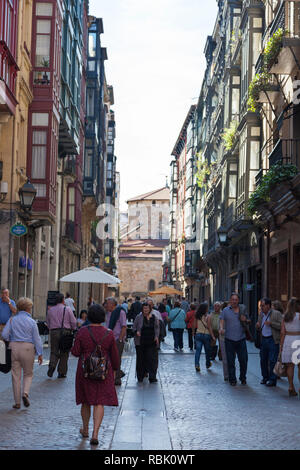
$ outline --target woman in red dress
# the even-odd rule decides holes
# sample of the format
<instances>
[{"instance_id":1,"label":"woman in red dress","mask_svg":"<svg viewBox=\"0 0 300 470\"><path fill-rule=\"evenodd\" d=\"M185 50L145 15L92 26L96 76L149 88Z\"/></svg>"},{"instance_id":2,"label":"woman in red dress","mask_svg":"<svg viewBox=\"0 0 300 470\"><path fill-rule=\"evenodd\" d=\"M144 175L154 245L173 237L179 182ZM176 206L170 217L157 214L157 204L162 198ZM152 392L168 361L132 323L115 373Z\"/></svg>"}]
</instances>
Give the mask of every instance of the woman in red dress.
<instances>
[{"instance_id":1,"label":"woman in red dress","mask_svg":"<svg viewBox=\"0 0 300 470\"><path fill-rule=\"evenodd\" d=\"M118 400L114 383L114 371L118 370L119 366L119 356L114 336L112 332L101 325L105 320L105 311L102 306L95 304L88 309L88 319L90 323L89 327L98 345L101 341L101 348L109 363L108 375L104 381L96 381L84 377L83 372L82 361L88 357L95 349L95 345L87 326L81 327L77 334L71 352L75 357L79 357L76 375L76 405L81 404L81 413L83 424L80 432L83 437L89 437L88 430L91 413L91 406L93 406L93 431L92 438L90 442L93 445L98 445L98 435L104 414L104 406L118 406Z\"/></svg>"}]
</instances>

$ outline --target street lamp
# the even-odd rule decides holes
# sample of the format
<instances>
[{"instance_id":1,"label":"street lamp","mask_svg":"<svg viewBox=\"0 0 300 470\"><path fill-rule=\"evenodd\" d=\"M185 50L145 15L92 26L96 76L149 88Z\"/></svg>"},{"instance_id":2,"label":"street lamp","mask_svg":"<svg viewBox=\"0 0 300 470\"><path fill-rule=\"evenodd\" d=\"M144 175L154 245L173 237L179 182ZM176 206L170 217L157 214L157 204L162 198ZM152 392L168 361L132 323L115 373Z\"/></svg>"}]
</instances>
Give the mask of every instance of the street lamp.
<instances>
[{"instance_id":1,"label":"street lamp","mask_svg":"<svg viewBox=\"0 0 300 470\"><path fill-rule=\"evenodd\" d=\"M19 189L19 193L21 208L26 212L30 212L32 208L33 203L35 199L37 191L35 187L31 184L29 178L26 183Z\"/></svg>"},{"instance_id":2,"label":"street lamp","mask_svg":"<svg viewBox=\"0 0 300 470\"><path fill-rule=\"evenodd\" d=\"M220 226L220 227L217 232L218 234L219 241L221 245L223 245L227 244L228 238L228 233L227 229L223 226Z\"/></svg>"}]
</instances>

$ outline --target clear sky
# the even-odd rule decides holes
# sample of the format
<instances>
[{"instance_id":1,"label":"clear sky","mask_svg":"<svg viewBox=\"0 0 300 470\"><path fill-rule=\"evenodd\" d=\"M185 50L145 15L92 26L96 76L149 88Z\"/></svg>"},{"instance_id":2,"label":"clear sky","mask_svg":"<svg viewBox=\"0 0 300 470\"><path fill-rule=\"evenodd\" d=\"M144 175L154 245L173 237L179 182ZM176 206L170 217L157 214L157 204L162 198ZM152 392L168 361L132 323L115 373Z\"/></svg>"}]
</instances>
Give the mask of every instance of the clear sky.
<instances>
[{"instance_id":1,"label":"clear sky","mask_svg":"<svg viewBox=\"0 0 300 470\"><path fill-rule=\"evenodd\" d=\"M107 82L114 87L116 128L116 140L115 153L117 157L117 167L121 177L121 210L127 210L126 200L135 196L164 186L166 181L165 177L170 175L171 153L190 106L196 103L199 95L205 65L204 48L207 36L212 34L217 12L217 0L90 0L90 15L103 18L104 30L102 37L102 47L107 47L108 59L105 63Z\"/></svg>"}]
</instances>

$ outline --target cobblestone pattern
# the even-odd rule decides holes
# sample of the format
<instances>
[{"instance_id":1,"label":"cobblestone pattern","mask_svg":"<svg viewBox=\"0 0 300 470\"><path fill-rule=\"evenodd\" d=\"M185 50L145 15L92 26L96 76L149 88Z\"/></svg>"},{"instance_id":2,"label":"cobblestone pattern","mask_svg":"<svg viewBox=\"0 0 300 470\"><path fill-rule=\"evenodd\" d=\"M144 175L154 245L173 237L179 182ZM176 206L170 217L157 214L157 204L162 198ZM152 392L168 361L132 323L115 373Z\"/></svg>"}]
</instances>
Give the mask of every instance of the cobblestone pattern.
<instances>
[{"instance_id":1,"label":"cobblestone pattern","mask_svg":"<svg viewBox=\"0 0 300 470\"><path fill-rule=\"evenodd\" d=\"M194 366L194 353L176 353L172 351L173 343L169 336L160 354L160 377L165 400L169 429L171 436L173 449L196 450L260 449L264 450L277 449L300 450L300 401L297 397L289 398L288 393L288 384L286 378L279 380L277 387L269 388L260 384L261 377L260 373L259 354L252 344L248 344L249 358L248 368L247 385L243 386L238 383L237 387L232 387L223 380L223 374L222 363L217 359L210 370L206 370L204 354L201 355L201 372L196 374ZM185 344L187 347L187 336L185 336Z\"/></svg>"},{"instance_id":2,"label":"cobblestone pattern","mask_svg":"<svg viewBox=\"0 0 300 470\"><path fill-rule=\"evenodd\" d=\"M142 397L134 376L135 359L134 348L124 353L122 367L126 374L121 387L118 386L119 408L106 407L104 418L99 435L99 450L147 448L151 450L151 445L162 431L160 422L162 409L168 427L162 436L160 445L164 442L169 442L167 447L176 450L252 449L279 450L287 449L300 451L300 400L296 398L289 398L287 378L280 380L277 387L270 389L260 384L259 355L253 346L249 345L248 385L233 387L223 381L222 363L217 359L210 370L206 371L204 355L200 358L201 374L196 373L194 367L194 354L187 349L187 335L184 340L186 348L184 353L174 353L170 334L161 348L159 367L159 382L156 386L162 387L163 397L157 395L160 389L145 383ZM57 379L55 374L52 379L46 377L49 353L46 348L44 366L35 365L34 378L30 395L31 407L12 410L13 398L10 374L0 376L0 421L1 431L0 450L10 449L82 450L91 448L88 439L82 439L79 433L81 425L80 407L75 405L75 376L77 359L70 357L69 370L67 379ZM145 408L143 420L137 421L135 411L138 399L142 402L140 408ZM129 430L140 428L142 433L140 445ZM92 419L90 425L90 436L92 429ZM150 399L149 392L154 391ZM169 435L171 440L166 439Z\"/></svg>"}]
</instances>

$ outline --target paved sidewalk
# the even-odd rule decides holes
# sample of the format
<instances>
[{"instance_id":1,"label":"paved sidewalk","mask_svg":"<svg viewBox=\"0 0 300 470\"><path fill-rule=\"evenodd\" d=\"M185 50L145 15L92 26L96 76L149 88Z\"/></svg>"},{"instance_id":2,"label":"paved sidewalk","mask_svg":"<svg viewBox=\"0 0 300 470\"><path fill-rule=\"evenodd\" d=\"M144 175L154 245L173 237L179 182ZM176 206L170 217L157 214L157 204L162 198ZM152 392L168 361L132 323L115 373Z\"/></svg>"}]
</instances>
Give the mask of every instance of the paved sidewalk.
<instances>
[{"instance_id":1,"label":"paved sidewalk","mask_svg":"<svg viewBox=\"0 0 300 470\"><path fill-rule=\"evenodd\" d=\"M103 421L99 434L99 450L174 450L255 449L276 450L287 449L300 450L300 399L288 397L288 386L287 379L280 380L277 387L270 389L260 384L259 354L252 344L248 344L249 360L246 386L232 387L223 381L222 364L219 360L214 361L212 368L207 371L205 367L205 356L201 356L201 373L195 373L194 354L187 349L187 333L184 337L185 351L181 353L174 352L172 337L170 333L162 345L159 360L158 384L150 384L147 379L139 385L135 377L135 351L133 345L123 353L122 368L126 374L122 381L122 386L117 388L120 407L106 407ZM42 366L35 364L34 377L30 395L31 407L12 410L13 398L10 374L0 374L0 450L43 450L91 450L89 439L83 439L79 433L81 425L80 407L75 405L75 378L77 359L70 357L67 379L57 379L56 373L51 380L47 375L49 351L45 347L44 354L45 360ZM90 436L92 429L92 420L90 426Z\"/></svg>"},{"instance_id":2,"label":"paved sidewalk","mask_svg":"<svg viewBox=\"0 0 300 470\"><path fill-rule=\"evenodd\" d=\"M169 430L173 449L198 450L300 450L300 401L298 397L288 397L288 383L286 378L279 380L276 388L269 388L260 384L261 377L259 352L252 343L247 343L249 358L248 362L247 385L243 386L238 382L237 386L233 387L223 380L223 371L222 362L217 359L208 371L205 366L205 356L202 352L200 363L202 373L196 373L194 365L194 354L187 349L188 342L186 332L184 336L185 353L178 353L173 351L173 341L170 334L162 346L162 352L160 356L160 374L163 393L165 397ZM300 387L295 371L295 387Z\"/></svg>"},{"instance_id":3,"label":"paved sidewalk","mask_svg":"<svg viewBox=\"0 0 300 470\"><path fill-rule=\"evenodd\" d=\"M135 357L133 356L131 361L131 365L127 383L121 406L120 413L118 417L112 443L111 449L117 449L122 450L126 449L137 450L167 450L171 449L171 442L166 415L165 403L160 381L150 384L146 377L142 384L137 383L135 375Z\"/></svg>"}]
</instances>

